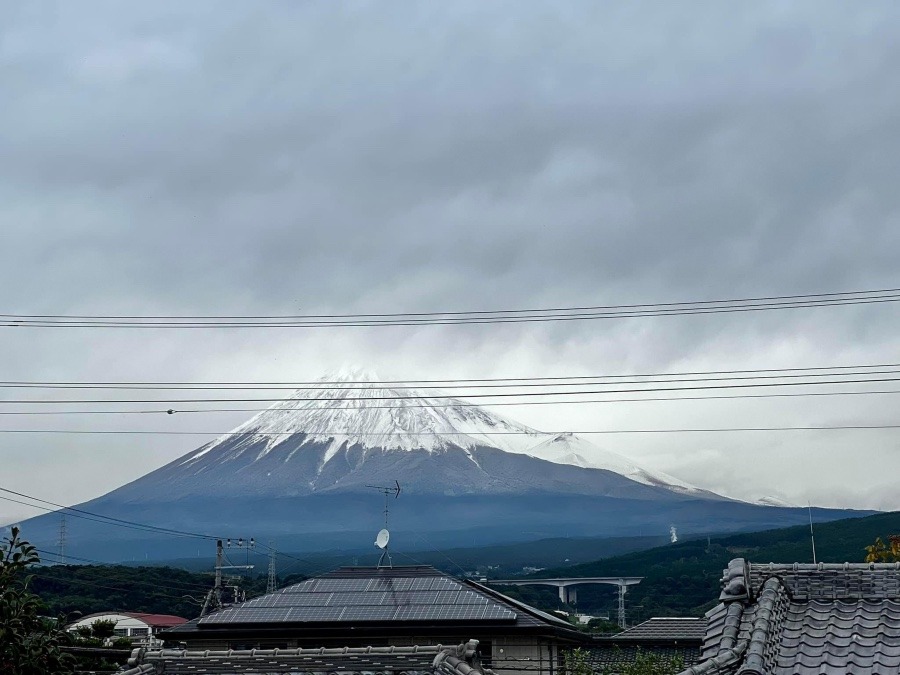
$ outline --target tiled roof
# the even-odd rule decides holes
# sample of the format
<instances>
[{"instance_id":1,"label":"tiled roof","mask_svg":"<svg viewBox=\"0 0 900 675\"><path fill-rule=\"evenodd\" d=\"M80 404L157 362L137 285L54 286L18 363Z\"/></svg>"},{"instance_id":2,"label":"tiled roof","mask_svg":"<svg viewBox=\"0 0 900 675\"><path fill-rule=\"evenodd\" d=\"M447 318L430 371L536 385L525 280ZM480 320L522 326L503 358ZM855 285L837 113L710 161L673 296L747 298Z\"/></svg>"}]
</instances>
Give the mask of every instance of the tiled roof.
<instances>
[{"instance_id":1,"label":"tiled roof","mask_svg":"<svg viewBox=\"0 0 900 675\"><path fill-rule=\"evenodd\" d=\"M706 632L706 618L686 617L656 617L634 626L608 639L616 641L631 640L693 641L702 642Z\"/></svg>"},{"instance_id":2,"label":"tiled roof","mask_svg":"<svg viewBox=\"0 0 900 675\"><path fill-rule=\"evenodd\" d=\"M721 603L707 614L708 624L700 663L684 671L684 675L731 673L762 675L843 675L847 673L900 673L900 564L785 565L745 563L742 558L731 562L724 573Z\"/></svg>"},{"instance_id":3,"label":"tiled roof","mask_svg":"<svg viewBox=\"0 0 900 675\"><path fill-rule=\"evenodd\" d=\"M481 667L478 652L478 640L455 646L436 645L403 647L381 647L294 649L200 651L135 649L128 663L129 669L120 675L183 675L238 675L246 673L256 675L280 675L286 672L298 672L325 675L336 672L355 675L376 672L393 672L414 675L491 675L491 671Z\"/></svg>"},{"instance_id":4,"label":"tiled roof","mask_svg":"<svg viewBox=\"0 0 900 675\"><path fill-rule=\"evenodd\" d=\"M186 623L188 619L173 615L123 612L123 614L142 621L153 627L172 627Z\"/></svg>"}]
</instances>

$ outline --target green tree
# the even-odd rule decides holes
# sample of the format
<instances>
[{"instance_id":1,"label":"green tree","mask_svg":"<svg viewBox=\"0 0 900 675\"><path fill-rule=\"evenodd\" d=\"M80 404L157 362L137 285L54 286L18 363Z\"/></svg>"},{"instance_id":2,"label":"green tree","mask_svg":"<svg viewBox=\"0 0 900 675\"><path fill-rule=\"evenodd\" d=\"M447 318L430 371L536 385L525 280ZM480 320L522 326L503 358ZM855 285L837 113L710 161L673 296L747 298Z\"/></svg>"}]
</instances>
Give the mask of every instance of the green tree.
<instances>
[{"instance_id":1,"label":"green tree","mask_svg":"<svg viewBox=\"0 0 900 675\"><path fill-rule=\"evenodd\" d=\"M674 675L684 670L684 659L680 656L667 656L638 649L633 659L627 658L621 650L617 650L616 665L604 667L601 671L595 672L589 661L589 651L581 648L577 648L564 652L564 670L566 675Z\"/></svg>"},{"instance_id":2,"label":"green tree","mask_svg":"<svg viewBox=\"0 0 900 675\"><path fill-rule=\"evenodd\" d=\"M674 656L670 657L643 651L639 649L634 660L630 663L624 664L618 672L621 675L673 675L680 672L684 669L684 661L682 657L678 656Z\"/></svg>"},{"instance_id":3,"label":"green tree","mask_svg":"<svg viewBox=\"0 0 900 675\"><path fill-rule=\"evenodd\" d=\"M12 527L10 536L6 537L0 545L0 673L14 675L61 675L74 673L74 659L71 655L63 653L59 647L69 640L58 622L40 615L40 600L27 589L31 578L27 573L28 566L38 563L39 558L34 547L19 537L19 528Z\"/></svg>"},{"instance_id":4,"label":"green tree","mask_svg":"<svg viewBox=\"0 0 900 675\"><path fill-rule=\"evenodd\" d=\"M110 619L98 619L91 623L91 633L93 637L103 640L104 639L114 637L116 622Z\"/></svg>"}]
</instances>

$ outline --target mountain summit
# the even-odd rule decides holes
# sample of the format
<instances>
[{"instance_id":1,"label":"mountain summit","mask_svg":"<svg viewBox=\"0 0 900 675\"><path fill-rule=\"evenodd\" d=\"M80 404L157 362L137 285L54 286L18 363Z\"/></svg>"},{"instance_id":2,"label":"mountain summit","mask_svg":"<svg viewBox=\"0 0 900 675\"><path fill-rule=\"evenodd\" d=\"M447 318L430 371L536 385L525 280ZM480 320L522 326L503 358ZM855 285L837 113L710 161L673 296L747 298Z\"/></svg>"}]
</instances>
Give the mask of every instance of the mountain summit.
<instances>
[{"instance_id":1,"label":"mountain summit","mask_svg":"<svg viewBox=\"0 0 900 675\"><path fill-rule=\"evenodd\" d=\"M461 451L478 467L477 449L490 448L560 464L612 472L644 485L653 485L688 494L703 491L664 473L649 471L576 435L544 433L439 391L416 389L399 382L384 382L371 373L358 368L323 377L313 387L297 389L285 400L260 413L237 428L175 463L178 471L188 474L208 473L215 464L240 466L246 474L255 463L270 469L276 462L282 472L303 466L304 478L316 491L330 486L316 479L324 473L330 475L329 465L345 463L352 456L356 465L364 465L368 457L395 451L424 452L435 455ZM316 459L313 477L305 474L312 456Z\"/></svg>"}]
</instances>

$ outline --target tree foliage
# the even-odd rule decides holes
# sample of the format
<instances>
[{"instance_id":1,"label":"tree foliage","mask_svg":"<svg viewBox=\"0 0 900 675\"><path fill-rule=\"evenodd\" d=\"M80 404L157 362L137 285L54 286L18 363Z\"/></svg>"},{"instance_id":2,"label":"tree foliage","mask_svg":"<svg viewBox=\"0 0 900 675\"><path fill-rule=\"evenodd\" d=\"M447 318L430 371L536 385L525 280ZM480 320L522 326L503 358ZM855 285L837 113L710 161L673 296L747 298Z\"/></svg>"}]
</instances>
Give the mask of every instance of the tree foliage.
<instances>
[{"instance_id":1,"label":"tree foliage","mask_svg":"<svg viewBox=\"0 0 900 675\"><path fill-rule=\"evenodd\" d=\"M19 538L19 528L13 527L10 535L0 545L0 673L15 675L62 675L74 672L74 659L59 648L68 641L58 622L42 616L40 612L41 602L28 588L31 577L27 573L27 568L40 562L35 547Z\"/></svg>"},{"instance_id":2,"label":"tree foliage","mask_svg":"<svg viewBox=\"0 0 900 675\"><path fill-rule=\"evenodd\" d=\"M104 639L114 637L116 622L110 619L99 619L91 622L91 633L93 637L103 640Z\"/></svg>"},{"instance_id":3,"label":"tree foliage","mask_svg":"<svg viewBox=\"0 0 900 675\"><path fill-rule=\"evenodd\" d=\"M632 658L626 658L622 652L616 657L616 666L607 666L596 672L590 663L588 650L580 648L565 651L563 658L565 675L673 675L683 670L684 666L684 659L678 655L671 656L638 649Z\"/></svg>"},{"instance_id":4,"label":"tree foliage","mask_svg":"<svg viewBox=\"0 0 900 675\"><path fill-rule=\"evenodd\" d=\"M900 535L891 535L887 545L879 536L872 545L866 547L867 554L866 558L866 562L873 562L877 563L884 562L900 562Z\"/></svg>"}]
</instances>

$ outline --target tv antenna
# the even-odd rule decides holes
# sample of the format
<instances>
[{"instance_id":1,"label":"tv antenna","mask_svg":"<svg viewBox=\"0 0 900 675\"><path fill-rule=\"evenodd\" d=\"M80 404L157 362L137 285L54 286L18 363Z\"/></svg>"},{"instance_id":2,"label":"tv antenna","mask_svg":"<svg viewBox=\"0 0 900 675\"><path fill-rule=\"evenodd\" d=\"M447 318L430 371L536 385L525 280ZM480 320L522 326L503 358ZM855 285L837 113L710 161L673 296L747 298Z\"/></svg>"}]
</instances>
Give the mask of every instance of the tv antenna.
<instances>
[{"instance_id":1,"label":"tv antenna","mask_svg":"<svg viewBox=\"0 0 900 675\"><path fill-rule=\"evenodd\" d=\"M387 560L387 567L392 568L392 561L388 549L388 545L390 538L390 533L388 529L389 519L389 506L391 494L396 500L401 492L401 488L399 482L395 480L394 486L365 485L369 488L375 489L382 493L385 499L384 514L384 528L378 532L374 545L383 551L375 568L381 568L385 566L383 561Z\"/></svg>"}]
</instances>

